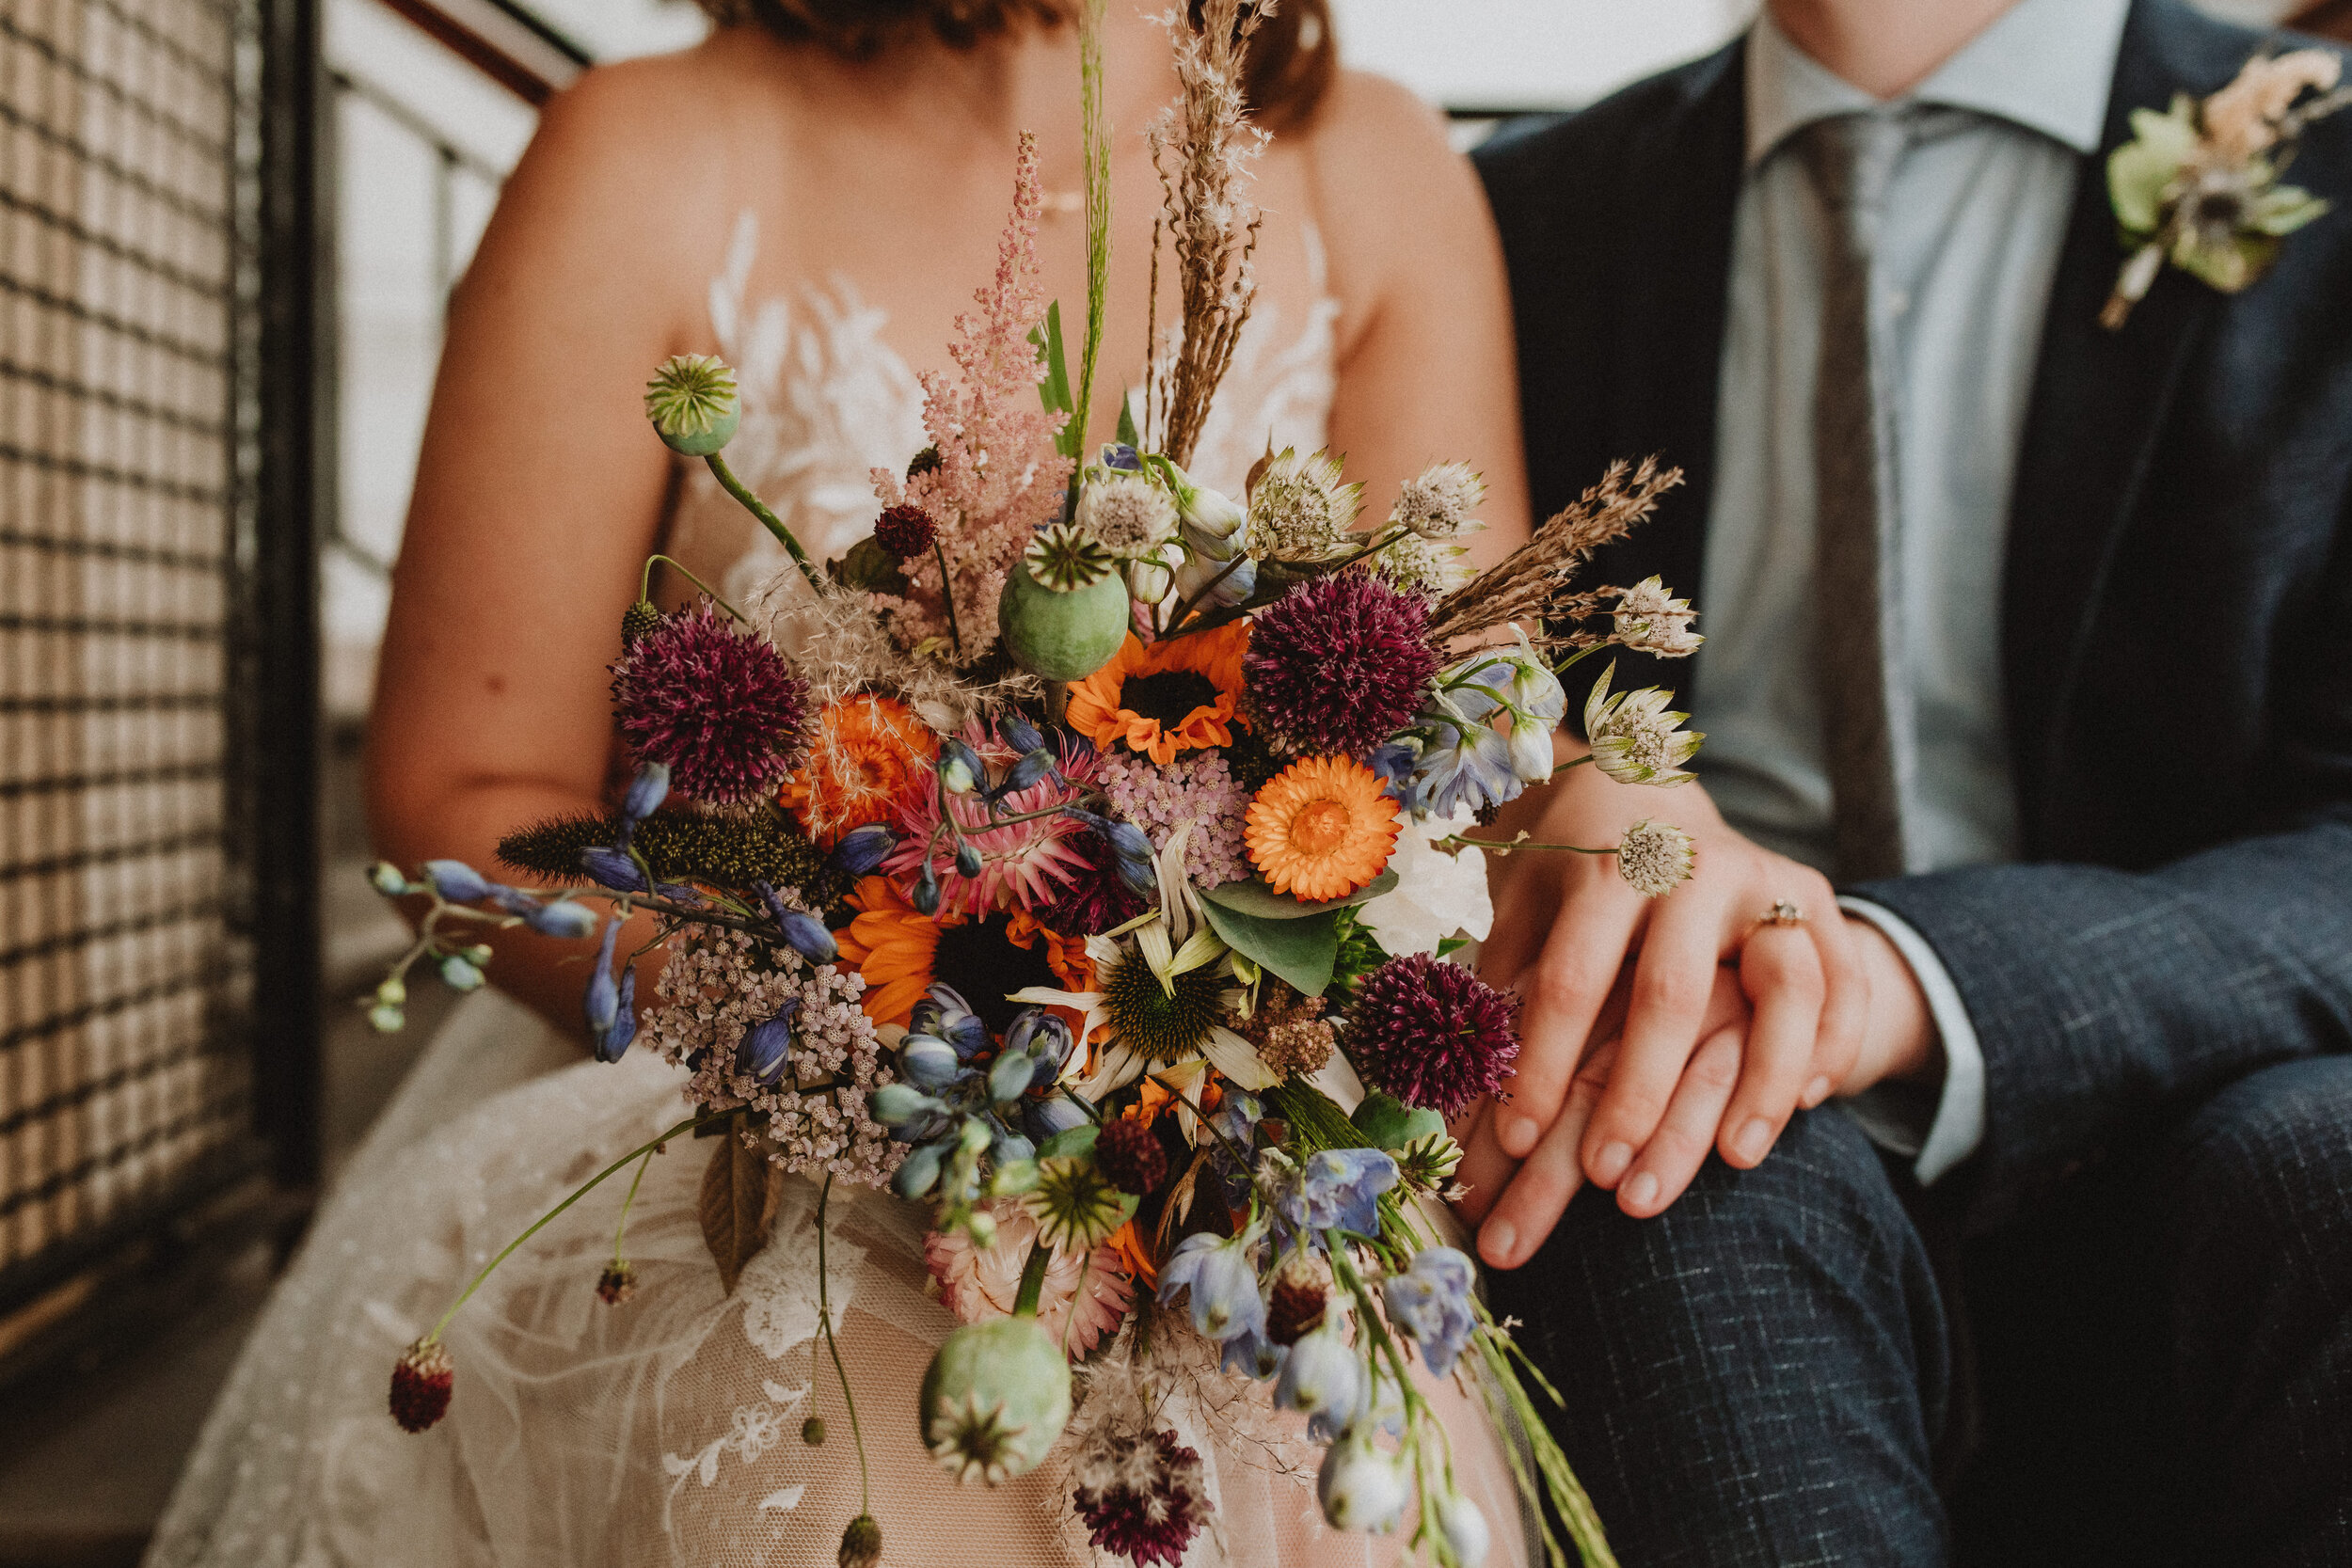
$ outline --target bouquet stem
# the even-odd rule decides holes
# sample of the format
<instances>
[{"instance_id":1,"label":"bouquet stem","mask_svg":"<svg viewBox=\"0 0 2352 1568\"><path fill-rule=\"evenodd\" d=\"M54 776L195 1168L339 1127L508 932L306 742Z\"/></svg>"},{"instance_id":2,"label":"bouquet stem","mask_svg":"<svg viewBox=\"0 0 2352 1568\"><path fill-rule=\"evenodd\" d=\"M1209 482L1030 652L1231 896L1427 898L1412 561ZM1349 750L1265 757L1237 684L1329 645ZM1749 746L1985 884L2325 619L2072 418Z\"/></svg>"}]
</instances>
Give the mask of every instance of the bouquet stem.
<instances>
[{"instance_id":1,"label":"bouquet stem","mask_svg":"<svg viewBox=\"0 0 2352 1568\"><path fill-rule=\"evenodd\" d=\"M707 453L705 460L710 470L731 496L751 512L786 548L811 588L820 594L824 593L824 584L797 538L765 503L735 476L719 452Z\"/></svg>"}]
</instances>

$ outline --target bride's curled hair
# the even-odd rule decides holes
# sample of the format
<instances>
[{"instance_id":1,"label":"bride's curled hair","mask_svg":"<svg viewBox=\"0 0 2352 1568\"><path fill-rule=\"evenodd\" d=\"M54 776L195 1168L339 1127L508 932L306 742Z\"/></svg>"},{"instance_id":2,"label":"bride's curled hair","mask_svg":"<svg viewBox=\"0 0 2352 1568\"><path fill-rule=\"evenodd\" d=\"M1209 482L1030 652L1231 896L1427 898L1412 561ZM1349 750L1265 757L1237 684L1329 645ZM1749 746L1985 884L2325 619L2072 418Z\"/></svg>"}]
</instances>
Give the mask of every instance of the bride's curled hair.
<instances>
[{"instance_id":1,"label":"bride's curled hair","mask_svg":"<svg viewBox=\"0 0 2352 1568\"><path fill-rule=\"evenodd\" d=\"M1078 0L696 0L719 24L756 24L789 41L809 41L850 58L868 58L909 31L927 27L952 47L964 47L1018 24L1057 25L1069 22ZM1280 0L1253 38L1244 86L1249 107L1272 129L1295 128L1311 117L1337 69L1337 48L1329 23L1327 0ZM1190 0L1197 18L1200 0Z\"/></svg>"}]
</instances>

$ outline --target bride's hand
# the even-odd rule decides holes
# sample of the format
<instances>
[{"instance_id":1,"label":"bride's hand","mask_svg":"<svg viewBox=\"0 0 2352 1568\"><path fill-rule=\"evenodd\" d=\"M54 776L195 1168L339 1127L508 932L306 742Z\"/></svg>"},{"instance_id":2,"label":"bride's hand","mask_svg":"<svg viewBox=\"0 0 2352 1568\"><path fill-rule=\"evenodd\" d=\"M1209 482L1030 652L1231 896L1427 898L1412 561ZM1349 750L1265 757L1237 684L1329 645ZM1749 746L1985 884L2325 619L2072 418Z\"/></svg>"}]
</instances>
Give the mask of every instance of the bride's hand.
<instances>
[{"instance_id":1,"label":"bride's hand","mask_svg":"<svg viewBox=\"0 0 2352 1568\"><path fill-rule=\"evenodd\" d=\"M1486 978L1524 998L1521 1059L1510 1097L1483 1117L1469 1137L1460 1179L1492 1196L1479 1244L1492 1265L1516 1267L1538 1247L1582 1180L1619 1190L1621 1208L1640 1217L1660 1212L1688 1180L1682 1146L1704 1083L1679 1100L1690 1069L1735 1075L1708 1140L1735 1167L1759 1164L1798 1104L1816 1105L1849 1078L1859 1048L1870 990L1828 881L1810 868L1761 848L1728 828L1696 783L1671 789L1619 784L1586 765L1506 807L1486 837L1506 840L1524 828L1536 842L1611 846L1629 824L1650 816L1680 826L1695 843L1692 878L1661 899L1648 900L1623 883L1612 858L1531 850L1499 858L1494 871L1495 922L1479 964ZM1589 1043L1605 1039L1603 1007L1629 968L1622 1042L1600 1087L1572 1107L1568 1094ZM1722 963L1738 957L1738 986L1755 1012L1743 1043L1718 1044L1708 1024ZM1758 927L1756 918L1784 899L1805 911L1800 927ZM1645 1156L1672 1115L1673 1135L1655 1160Z\"/></svg>"}]
</instances>

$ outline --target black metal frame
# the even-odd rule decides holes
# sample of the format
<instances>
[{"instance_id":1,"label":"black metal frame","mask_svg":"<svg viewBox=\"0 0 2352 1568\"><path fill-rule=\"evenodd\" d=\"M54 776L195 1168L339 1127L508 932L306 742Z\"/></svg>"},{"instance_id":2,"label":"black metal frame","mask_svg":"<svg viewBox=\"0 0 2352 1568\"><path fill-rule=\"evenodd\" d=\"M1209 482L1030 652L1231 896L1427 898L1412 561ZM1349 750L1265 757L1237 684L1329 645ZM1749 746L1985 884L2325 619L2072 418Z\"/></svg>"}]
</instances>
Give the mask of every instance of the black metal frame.
<instances>
[{"instance_id":1,"label":"black metal frame","mask_svg":"<svg viewBox=\"0 0 2352 1568\"><path fill-rule=\"evenodd\" d=\"M230 631L72 617L0 616L0 629L192 638L223 646L226 695L152 693L114 698L0 697L14 709L153 710L219 705L225 721L224 760L0 784L2 797L106 785L220 780L226 798L220 832L159 836L144 844L34 859L0 874L76 869L181 844L221 842L231 879L223 901L232 958L254 971L249 1006L229 990L207 1020L208 1036L249 1058L254 1132L181 1170L167 1187L0 1270L0 1316L39 1302L79 1275L118 1273L183 1252L230 1193L263 1172L299 1200L319 1177L321 990L318 895L318 545L320 520L331 504L333 416L326 292L327 243L319 0L216 0L235 27L230 93L237 109L233 149L138 104L95 75L81 78L167 130L232 154L224 209L235 232L229 356L200 351L234 386L227 555L0 532L0 542L23 547L223 575ZM198 222L222 219L68 139L60 147ZM41 304L182 356L200 352L74 303L43 298ZM53 376L5 365L15 380L152 417L136 396L67 385ZM154 491L161 482L44 454L12 454L49 467ZM0 200L10 215L47 222L104 251L112 243L63 216ZM41 1114L86 1102L123 1079L127 1069L44 1100ZM52 949L162 922L154 913L34 944ZM0 103L0 124L56 144L60 135ZM81 1009L84 1015L134 1006L183 985L171 982ZM169 1122L105 1156L119 1160L174 1133ZM77 1167L54 1174L33 1196L87 1173ZM39 1337L38 1344L72 1342L73 1323ZM72 1013L40 1025L57 1029L80 1021ZM2 1372L29 1364L22 1350Z\"/></svg>"}]
</instances>

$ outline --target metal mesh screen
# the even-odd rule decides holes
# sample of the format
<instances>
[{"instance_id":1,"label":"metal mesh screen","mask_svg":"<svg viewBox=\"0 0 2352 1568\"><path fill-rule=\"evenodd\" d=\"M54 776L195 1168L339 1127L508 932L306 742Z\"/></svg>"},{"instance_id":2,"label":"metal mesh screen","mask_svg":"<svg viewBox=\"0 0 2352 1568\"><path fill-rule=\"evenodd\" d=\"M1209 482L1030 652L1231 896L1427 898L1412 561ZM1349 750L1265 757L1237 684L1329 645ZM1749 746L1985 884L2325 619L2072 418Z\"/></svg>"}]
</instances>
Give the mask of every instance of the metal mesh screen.
<instances>
[{"instance_id":1,"label":"metal mesh screen","mask_svg":"<svg viewBox=\"0 0 2352 1568\"><path fill-rule=\"evenodd\" d=\"M239 541L249 538L250 398L244 291L251 274L250 190L252 29L242 0L8 0L0 8L0 1279L213 1179L248 1147L253 1116L246 1016L251 982L242 840L232 824Z\"/></svg>"}]
</instances>

